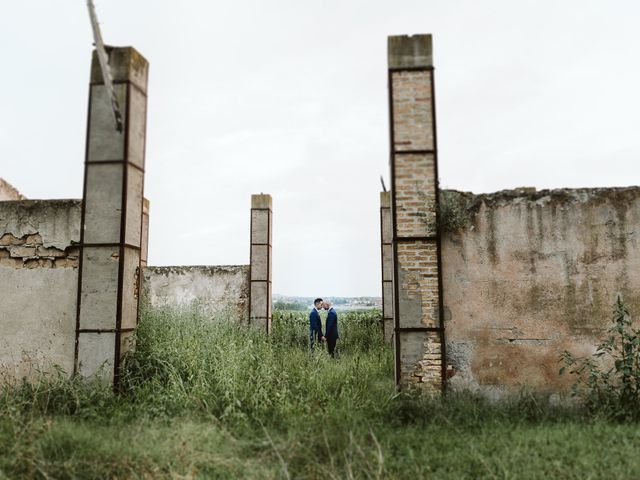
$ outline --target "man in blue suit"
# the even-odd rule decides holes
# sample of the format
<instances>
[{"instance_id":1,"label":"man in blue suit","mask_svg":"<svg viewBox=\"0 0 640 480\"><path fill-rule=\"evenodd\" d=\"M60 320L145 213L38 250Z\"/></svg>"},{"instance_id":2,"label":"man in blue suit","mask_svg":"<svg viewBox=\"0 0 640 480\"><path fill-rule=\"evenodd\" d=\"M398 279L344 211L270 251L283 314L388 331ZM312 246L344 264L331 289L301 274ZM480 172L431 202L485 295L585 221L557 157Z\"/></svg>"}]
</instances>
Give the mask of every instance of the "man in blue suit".
<instances>
[{"instance_id":1,"label":"man in blue suit","mask_svg":"<svg viewBox=\"0 0 640 480\"><path fill-rule=\"evenodd\" d=\"M323 307L328 313L326 321L325 335L327 343L327 349L331 357L335 357L335 349L337 341L339 337L338 330L338 317L337 313L333 307L331 302L327 300L323 302Z\"/></svg>"},{"instance_id":2,"label":"man in blue suit","mask_svg":"<svg viewBox=\"0 0 640 480\"><path fill-rule=\"evenodd\" d=\"M321 342L325 340L325 338L322 332L322 324L320 314L319 312L322 307L323 303L322 298L316 298L314 302L314 307L310 313L309 317L310 327L310 347L313 352L315 341Z\"/></svg>"}]
</instances>

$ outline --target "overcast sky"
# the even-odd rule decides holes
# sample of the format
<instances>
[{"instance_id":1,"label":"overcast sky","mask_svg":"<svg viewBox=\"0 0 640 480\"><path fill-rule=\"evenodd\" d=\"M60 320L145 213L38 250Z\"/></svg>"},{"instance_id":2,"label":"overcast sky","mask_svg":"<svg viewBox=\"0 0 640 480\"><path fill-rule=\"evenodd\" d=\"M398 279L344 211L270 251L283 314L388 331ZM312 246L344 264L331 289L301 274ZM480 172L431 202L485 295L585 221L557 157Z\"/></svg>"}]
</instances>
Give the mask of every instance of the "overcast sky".
<instances>
[{"instance_id":1,"label":"overcast sky","mask_svg":"<svg viewBox=\"0 0 640 480\"><path fill-rule=\"evenodd\" d=\"M96 5L106 44L135 46L150 62L146 194L151 202L150 265L248 264L250 193L266 192L274 196L274 292L293 295L380 295L378 179L382 173L388 181L388 122L386 80L386 36L396 34L433 33L441 186L481 193L527 185L542 188L634 185L640 183L640 1L613 1L292 0L215 2L211 1L99 0ZM0 174L30 198L81 198L89 71L92 37L84 0L4 1L0 10Z\"/></svg>"}]
</instances>

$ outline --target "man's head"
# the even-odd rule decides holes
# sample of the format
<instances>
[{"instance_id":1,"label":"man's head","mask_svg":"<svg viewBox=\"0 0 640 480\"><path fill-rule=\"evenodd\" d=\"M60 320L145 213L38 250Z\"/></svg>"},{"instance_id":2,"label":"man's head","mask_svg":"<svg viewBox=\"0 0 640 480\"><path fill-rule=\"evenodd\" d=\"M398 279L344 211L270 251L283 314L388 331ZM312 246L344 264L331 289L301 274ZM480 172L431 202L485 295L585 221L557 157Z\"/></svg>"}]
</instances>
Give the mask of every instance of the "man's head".
<instances>
[{"instance_id":1,"label":"man's head","mask_svg":"<svg viewBox=\"0 0 640 480\"><path fill-rule=\"evenodd\" d=\"M332 302L328 300L324 300L322 304L324 309L327 310L329 310L332 306Z\"/></svg>"},{"instance_id":2,"label":"man's head","mask_svg":"<svg viewBox=\"0 0 640 480\"><path fill-rule=\"evenodd\" d=\"M323 303L323 299L321 298L317 298L314 300L314 304L315 308L319 309L322 308Z\"/></svg>"}]
</instances>

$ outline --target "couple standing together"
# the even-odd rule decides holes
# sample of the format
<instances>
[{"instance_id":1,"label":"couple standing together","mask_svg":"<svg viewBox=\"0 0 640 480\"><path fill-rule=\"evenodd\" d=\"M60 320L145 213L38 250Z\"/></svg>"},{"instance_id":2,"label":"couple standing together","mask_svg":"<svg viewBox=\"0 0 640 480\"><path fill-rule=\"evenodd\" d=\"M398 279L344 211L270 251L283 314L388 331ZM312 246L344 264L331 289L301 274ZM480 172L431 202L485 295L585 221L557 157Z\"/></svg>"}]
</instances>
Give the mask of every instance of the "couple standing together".
<instances>
[{"instance_id":1,"label":"couple standing together","mask_svg":"<svg viewBox=\"0 0 640 480\"><path fill-rule=\"evenodd\" d=\"M324 301L321 297L314 300L314 307L311 311L309 316L310 326L310 349L314 350L315 341L321 342L326 341L328 353L333 357L335 356L335 349L338 336L338 316L330 301ZM327 314L325 334L323 336L322 327L322 323L320 313L321 309L327 310Z\"/></svg>"}]
</instances>

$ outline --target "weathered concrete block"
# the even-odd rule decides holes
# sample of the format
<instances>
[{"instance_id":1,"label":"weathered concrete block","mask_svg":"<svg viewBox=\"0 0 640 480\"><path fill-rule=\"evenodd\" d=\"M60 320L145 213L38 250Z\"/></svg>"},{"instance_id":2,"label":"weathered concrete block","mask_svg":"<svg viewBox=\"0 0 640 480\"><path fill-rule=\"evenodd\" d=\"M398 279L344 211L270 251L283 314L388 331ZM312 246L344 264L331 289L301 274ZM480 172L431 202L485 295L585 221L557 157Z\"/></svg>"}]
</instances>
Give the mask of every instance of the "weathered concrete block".
<instances>
[{"instance_id":1,"label":"weathered concrete block","mask_svg":"<svg viewBox=\"0 0 640 480\"><path fill-rule=\"evenodd\" d=\"M147 91L149 65L147 60L136 50L132 47L108 47L109 61L114 82L130 82L134 87L144 93ZM94 50L91 65L91 84L103 84L103 79L96 53Z\"/></svg>"},{"instance_id":2,"label":"weathered concrete block","mask_svg":"<svg viewBox=\"0 0 640 480\"><path fill-rule=\"evenodd\" d=\"M393 285L391 281L384 283L383 288L384 289L383 294L383 307L385 314L384 318L389 320L393 322Z\"/></svg>"},{"instance_id":3,"label":"weathered concrete block","mask_svg":"<svg viewBox=\"0 0 640 480\"><path fill-rule=\"evenodd\" d=\"M120 263L118 247L94 247L83 249L82 266L83 270L81 300L81 307L79 317L79 324L81 329L90 329L109 330L116 329L118 282L119 263Z\"/></svg>"},{"instance_id":4,"label":"weathered concrete block","mask_svg":"<svg viewBox=\"0 0 640 480\"><path fill-rule=\"evenodd\" d=\"M118 164L96 164L87 169L87 186L90 190L85 201L85 218L84 243L120 243L122 209L123 167Z\"/></svg>"},{"instance_id":5,"label":"weathered concrete block","mask_svg":"<svg viewBox=\"0 0 640 480\"><path fill-rule=\"evenodd\" d=\"M251 277L252 281L269 281L269 262L270 258L269 251L271 247L268 245L254 245L251 252Z\"/></svg>"},{"instance_id":6,"label":"weathered concrete block","mask_svg":"<svg viewBox=\"0 0 640 480\"><path fill-rule=\"evenodd\" d=\"M409 36L405 35L388 37L388 65L390 69L410 68L421 67L431 67L433 64L432 39L432 35L428 34L420 34Z\"/></svg>"},{"instance_id":7,"label":"weathered concrete block","mask_svg":"<svg viewBox=\"0 0 640 480\"><path fill-rule=\"evenodd\" d=\"M146 95L137 88L132 88L129 93L130 97L129 137L128 140L128 160L134 165L144 170L145 164L146 126ZM144 90L146 94L146 85ZM134 208L137 212L137 207Z\"/></svg>"},{"instance_id":8,"label":"weathered concrete block","mask_svg":"<svg viewBox=\"0 0 640 480\"><path fill-rule=\"evenodd\" d=\"M118 339L115 332L80 332L78 335L78 342L77 373L85 377L97 376L101 378L106 382L112 381L115 367L115 344Z\"/></svg>"},{"instance_id":9,"label":"weathered concrete block","mask_svg":"<svg viewBox=\"0 0 640 480\"><path fill-rule=\"evenodd\" d=\"M123 159L125 152L125 131L127 127L126 121L127 88L125 84L115 84L114 88L118 102L121 107L124 127L121 132L115 128L110 97L104 84L93 84L91 87L89 124L87 162L99 162Z\"/></svg>"},{"instance_id":10,"label":"weathered concrete block","mask_svg":"<svg viewBox=\"0 0 640 480\"><path fill-rule=\"evenodd\" d=\"M124 257L122 273L122 300L121 323L120 327L123 329L134 328L137 326L138 314L139 283L140 263L140 255L139 251L128 247L124 249Z\"/></svg>"},{"instance_id":11,"label":"weathered concrete block","mask_svg":"<svg viewBox=\"0 0 640 480\"><path fill-rule=\"evenodd\" d=\"M252 210L251 215L251 242L254 244L269 244L269 222L270 216L267 211L259 210Z\"/></svg>"},{"instance_id":12,"label":"weathered concrete block","mask_svg":"<svg viewBox=\"0 0 640 480\"><path fill-rule=\"evenodd\" d=\"M392 245L388 244L382 246L383 273L383 278L391 280L393 277L393 252Z\"/></svg>"},{"instance_id":13,"label":"weathered concrete block","mask_svg":"<svg viewBox=\"0 0 640 480\"><path fill-rule=\"evenodd\" d=\"M272 210L272 199L271 195L262 193L260 194L252 194L251 199L251 205L252 209L265 209Z\"/></svg>"},{"instance_id":14,"label":"weathered concrete block","mask_svg":"<svg viewBox=\"0 0 640 480\"><path fill-rule=\"evenodd\" d=\"M127 210L126 222L125 229L126 227L125 243L129 245L140 247L142 236L142 217L144 177L144 173L128 165L127 184L127 202L126 206Z\"/></svg>"},{"instance_id":15,"label":"weathered concrete block","mask_svg":"<svg viewBox=\"0 0 640 480\"><path fill-rule=\"evenodd\" d=\"M252 318L259 318L264 319L269 317L269 291L267 282L251 282L251 295L252 309L251 314Z\"/></svg>"}]
</instances>

